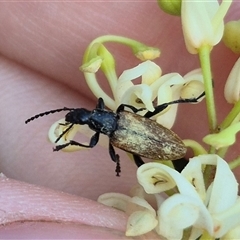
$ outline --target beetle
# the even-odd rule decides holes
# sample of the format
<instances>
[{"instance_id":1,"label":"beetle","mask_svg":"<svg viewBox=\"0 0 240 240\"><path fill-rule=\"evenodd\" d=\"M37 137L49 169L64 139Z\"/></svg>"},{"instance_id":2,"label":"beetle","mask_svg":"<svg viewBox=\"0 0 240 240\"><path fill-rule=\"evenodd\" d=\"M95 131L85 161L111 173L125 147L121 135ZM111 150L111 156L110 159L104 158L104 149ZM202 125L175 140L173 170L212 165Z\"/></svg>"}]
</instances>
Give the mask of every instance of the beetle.
<instances>
[{"instance_id":1,"label":"beetle","mask_svg":"<svg viewBox=\"0 0 240 240\"><path fill-rule=\"evenodd\" d=\"M89 144L87 145L71 140L68 143L56 146L53 150L58 151L70 145L92 148L98 143L100 134L106 134L109 138L109 154L111 158L116 164L116 176L120 176L120 164L119 155L115 153L114 146L132 154L136 165L141 166L144 162L141 157L145 157L149 159L162 160L176 160L185 156L187 150L184 144L178 135L169 129L149 118L157 114L172 104L181 103L193 103L198 101L206 93L202 93L199 97L188 99L181 99L159 105L155 107L153 112L147 111L144 116L139 115L136 113L145 109L145 108L138 109L133 106L125 104L120 105L115 112L106 109L103 99L99 98L95 109L91 110L83 108L68 108L66 107L45 112L36 115L30 118L25 121L26 124L40 117L62 111L69 111L65 116L65 121L64 125L67 127L54 142L56 143L76 124L84 125L87 124L95 133L91 138ZM132 112L124 110L128 107Z\"/></svg>"}]
</instances>

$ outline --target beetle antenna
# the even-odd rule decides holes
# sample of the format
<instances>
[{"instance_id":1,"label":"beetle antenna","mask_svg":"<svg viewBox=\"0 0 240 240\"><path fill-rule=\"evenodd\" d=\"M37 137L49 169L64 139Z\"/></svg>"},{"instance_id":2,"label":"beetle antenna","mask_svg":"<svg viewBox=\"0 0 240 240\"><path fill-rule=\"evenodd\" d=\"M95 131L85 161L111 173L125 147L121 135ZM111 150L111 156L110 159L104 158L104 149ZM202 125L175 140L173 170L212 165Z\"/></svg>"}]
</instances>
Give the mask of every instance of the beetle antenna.
<instances>
[{"instance_id":1,"label":"beetle antenna","mask_svg":"<svg viewBox=\"0 0 240 240\"><path fill-rule=\"evenodd\" d=\"M144 117L149 118L159 113L169 106L169 105L181 103L194 103L198 102L198 101L201 97L205 96L205 92L204 92L196 98L184 99L180 99L176 100L166 103L164 103L155 107L155 110L153 112L149 111L146 113L145 113Z\"/></svg>"},{"instance_id":2,"label":"beetle antenna","mask_svg":"<svg viewBox=\"0 0 240 240\"><path fill-rule=\"evenodd\" d=\"M51 114L58 112L65 111L72 111L76 109L74 108L70 108L64 107L64 108L52 110L41 113L38 114L30 118L25 121L25 124L29 123L29 122L34 120L35 119L40 118L38 117L42 117L46 115Z\"/></svg>"}]
</instances>

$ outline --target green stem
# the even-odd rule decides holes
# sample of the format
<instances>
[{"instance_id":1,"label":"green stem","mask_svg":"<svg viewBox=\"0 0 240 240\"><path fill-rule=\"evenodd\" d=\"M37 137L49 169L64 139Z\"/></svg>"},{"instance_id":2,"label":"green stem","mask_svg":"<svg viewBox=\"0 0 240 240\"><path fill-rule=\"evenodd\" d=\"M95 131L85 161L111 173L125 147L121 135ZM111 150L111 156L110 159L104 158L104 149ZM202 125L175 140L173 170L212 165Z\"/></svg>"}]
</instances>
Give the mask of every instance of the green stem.
<instances>
[{"instance_id":1,"label":"green stem","mask_svg":"<svg viewBox=\"0 0 240 240\"><path fill-rule=\"evenodd\" d=\"M114 99L116 99L115 92L116 92L117 80L118 80L115 68L115 63L114 59L109 51L104 47L103 43L108 42L115 42L123 44L129 46L137 57L141 56L141 51L156 50L160 54L159 49L149 47L135 40L128 38L119 36L111 35L104 35L106 36L101 36L95 39L90 43L85 52L83 58L82 66L90 64L94 59L98 60L102 60L101 69L105 75L108 81L112 91ZM116 102L110 97L106 93L99 84L96 76L95 72L88 72L84 71L84 75L87 83L92 92L97 98L102 97L107 107L113 110L117 109L116 108ZM153 56L157 56L159 54L153 54Z\"/></svg>"},{"instance_id":2,"label":"green stem","mask_svg":"<svg viewBox=\"0 0 240 240\"><path fill-rule=\"evenodd\" d=\"M235 168L240 166L240 156L230 162L229 165L230 169L235 169Z\"/></svg>"},{"instance_id":3,"label":"green stem","mask_svg":"<svg viewBox=\"0 0 240 240\"><path fill-rule=\"evenodd\" d=\"M240 99L234 106L227 116L224 120L220 125L219 128L220 126L220 130L222 130L228 127L229 125L230 127L230 125L238 115L240 112Z\"/></svg>"},{"instance_id":4,"label":"green stem","mask_svg":"<svg viewBox=\"0 0 240 240\"><path fill-rule=\"evenodd\" d=\"M206 102L207 108L208 118L210 133L214 133L217 128L217 121L215 104L214 99L213 88L212 79L211 68L210 57L211 47L208 45L204 45L200 47L199 52L199 57L203 75L206 98Z\"/></svg>"},{"instance_id":5,"label":"green stem","mask_svg":"<svg viewBox=\"0 0 240 240\"><path fill-rule=\"evenodd\" d=\"M135 49L140 49L141 47L146 48L146 45L143 44L135 40L128 38L120 36L112 35L105 35L97 38L92 41L85 52L83 59L83 63L87 61L88 61L89 53L89 52L92 48L93 45L97 43L101 43L103 44L105 42L115 42L120 43L126 45L130 47L134 50Z\"/></svg>"},{"instance_id":6,"label":"green stem","mask_svg":"<svg viewBox=\"0 0 240 240\"><path fill-rule=\"evenodd\" d=\"M200 47L199 52L199 58L204 80L204 85L206 97L206 102L208 118L210 133L214 133L216 131L217 127L217 120L215 104L214 98L213 87L211 69L210 54L211 50L211 46L207 45L204 45ZM204 178L205 186L208 187L211 183L213 181L216 169L217 168L211 165L207 165L204 172ZM214 153L215 149L211 146L209 153Z\"/></svg>"},{"instance_id":7,"label":"green stem","mask_svg":"<svg viewBox=\"0 0 240 240\"><path fill-rule=\"evenodd\" d=\"M193 140L189 139L184 139L183 141L186 147L187 147L191 148L194 154L194 156L202 155L203 154L207 154L207 151L197 142Z\"/></svg>"},{"instance_id":8,"label":"green stem","mask_svg":"<svg viewBox=\"0 0 240 240\"><path fill-rule=\"evenodd\" d=\"M217 155L224 159L227 152L229 148L229 146L227 147L220 148L217 152Z\"/></svg>"}]
</instances>

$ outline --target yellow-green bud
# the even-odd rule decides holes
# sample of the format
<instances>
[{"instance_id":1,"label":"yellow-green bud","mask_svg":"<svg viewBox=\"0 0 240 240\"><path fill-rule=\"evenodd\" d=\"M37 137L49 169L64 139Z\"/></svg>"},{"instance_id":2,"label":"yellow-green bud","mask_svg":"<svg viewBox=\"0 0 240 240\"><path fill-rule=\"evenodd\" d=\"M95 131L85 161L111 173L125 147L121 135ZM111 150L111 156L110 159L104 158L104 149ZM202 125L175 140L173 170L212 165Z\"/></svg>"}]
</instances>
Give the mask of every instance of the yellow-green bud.
<instances>
[{"instance_id":1,"label":"yellow-green bud","mask_svg":"<svg viewBox=\"0 0 240 240\"><path fill-rule=\"evenodd\" d=\"M183 1L179 0L157 0L159 7L165 12L171 15L180 16L181 16L181 2Z\"/></svg>"},{"instance_id":2,"label":"yellow-green bud","mask_svg":"<svg viewBox=\"0 0 240 240\"><path fill-rule=\"evenodd\" d=\"M240 20L236 21L232 21L228 22L225 26L224 32L223 39L224 44L229 48L235 53L239 54L240 52Z\"/></svg>"},{"instance_id":3,"label":"yellow-green bud","mask_svg":"<svg viewBox=\"0 0 240 240\"><path fill-rule=\"evenodd\" d=\"M161 51L159 49L155 48L148 47L143 49L139 49L137 50L139 51L135 52L135 56L142 61L151 60L153 60L159 57L161 53Z\"/></svg>"}]
</instances>

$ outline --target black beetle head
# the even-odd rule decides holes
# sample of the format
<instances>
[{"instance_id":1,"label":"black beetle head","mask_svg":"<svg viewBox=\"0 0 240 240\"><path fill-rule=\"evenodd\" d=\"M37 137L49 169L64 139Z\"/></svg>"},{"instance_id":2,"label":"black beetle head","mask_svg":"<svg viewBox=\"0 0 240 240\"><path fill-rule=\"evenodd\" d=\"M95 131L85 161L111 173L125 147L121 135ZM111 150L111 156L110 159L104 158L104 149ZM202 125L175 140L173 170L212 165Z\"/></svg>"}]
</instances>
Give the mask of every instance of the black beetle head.
<instances>
[{"instance_id":1,"label":"black beetle head","mask_svg":"<svg viewBox=\"0 0 240 240\"><path fill-rule=\"evenodd\" d=\"M73 110L66 114L65 119L65 121L73 124L79 124L81 125L88 124L90 115L91 115L91 111L88 110L83 108L77 108Z\"/></svg>"}]
</instances>

